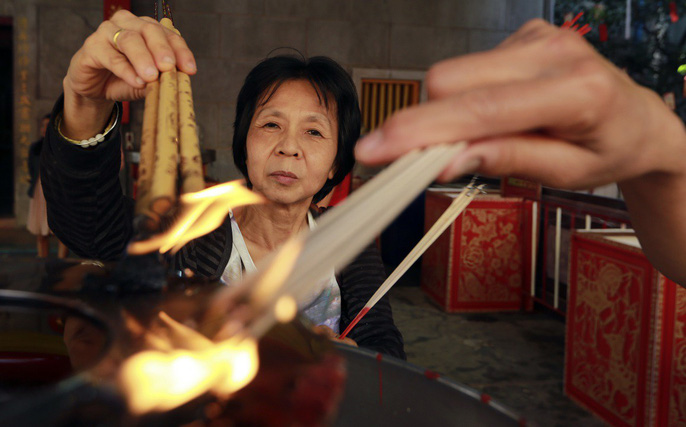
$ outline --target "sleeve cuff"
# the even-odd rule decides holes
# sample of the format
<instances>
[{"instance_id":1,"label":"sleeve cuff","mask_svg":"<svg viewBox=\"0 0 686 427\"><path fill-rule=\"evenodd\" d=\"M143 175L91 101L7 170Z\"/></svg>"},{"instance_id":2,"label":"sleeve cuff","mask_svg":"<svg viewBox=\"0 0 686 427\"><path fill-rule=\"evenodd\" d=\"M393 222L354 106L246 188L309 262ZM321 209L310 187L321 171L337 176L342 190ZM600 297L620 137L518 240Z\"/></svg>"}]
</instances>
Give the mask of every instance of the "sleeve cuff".
<instances>
[{"instance_id":1,"label":"sleeve cuff","mask_svg":"<svg viewBox=\"0 0 686 427\"><path fill-rule=\"evenodd\" d=\"M60 164L70 168L75 168L81 170L86 170L99 169L101 165L113 156L120 157L121 144L120 131L121 121L121 117L118 118L116 123L113 128L106 136L105 140L94 147L88 148L83 148L68 141L60 135L55 126L55 117L64 110L64 94L57 101L51 113L50 121L46 133L46 140L51 151L55 159ZM118 105L119 111L121 111L121 105Z\"/></svg>"}]
</instances>

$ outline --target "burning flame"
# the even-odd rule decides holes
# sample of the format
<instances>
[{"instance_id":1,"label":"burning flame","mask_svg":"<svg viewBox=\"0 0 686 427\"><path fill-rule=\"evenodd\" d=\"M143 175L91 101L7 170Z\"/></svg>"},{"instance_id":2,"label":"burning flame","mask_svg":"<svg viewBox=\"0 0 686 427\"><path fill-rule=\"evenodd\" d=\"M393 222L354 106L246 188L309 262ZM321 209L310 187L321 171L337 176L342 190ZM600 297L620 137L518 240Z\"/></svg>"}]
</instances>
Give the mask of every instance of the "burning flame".
<instances>
[{"instance_id":1,"label":"burning flame","mask_svg":"<svg viewBox=\"0 0 686 427\"><path fill-rule=\"evenodd\" d=\"M119 383L128 401L130 411L135 414L170 410L209 392L219 396L228 396L246 385L257 375L258 365L257 341L251 336L260 336L252 331L250 339L242 334L217 343L161 312L159 316L159 329L146 330L132 318L127 323L133 332L139 333L149 348L132 356L124 362L120 371ZM134 242L129 247L129 254L142 254L156 250L175 253L191 240L210 232L221 225L229 209L243 205L263 202L262 198L235 181L212 187L199 192L186 194L180 197L180 215L170 229L145 241ZM297 301L282 288L285 279L294 267L302 248L302 240L292 238L280 250L264 273L250 290L250 303L258 313L264 309L268 313L255 324L265 328L270 326L273 318L284 323L294 318L298 309Z\"/></svg>"},{"instance_id":2,"label":"burning flame","mask_svg":"<svg viewBox=\"0 0 686 427\"><path fill-rule=\"evenodd\" d=\"M250 338L235 337L219 343L214 343L195 331L177 322L163 312L159 316L163 323L168 329L170 341L183 343L186 347L165 352L157 350L149 350L138 353L126 360L120 372L120 384L128 400L129 407L132 413L141 414L153 411L164 411L172 409L208 392L223 396L233 393L248 384L256 375L258 368L257 342Z\"/></svg>"},{"instance_id":3,"label":"burning flame","mask_svg":"<svg viewBox=\"0 0 686 427\"><path fill-rule=\"evenodd\" d=\"M198 192L180 195L180 213L177 219L169 229L162 233L154 236L147 240L130 243L128 250L130 254L137 255L143 254L158 250L162 253L170 251L174 254L183 247L189 241L206 234L212 231L221 225L230 209L244 205L261 203L263 198L244 187L240 181L233 181L217 185Z\"/></svg>"},{"instance_id":4,"label":"burning flame","mask_svg":"<svg viewBox=\"0 0 686 427\"><path fill-rule=\"evenodd\" d=\"M276 321L284 323L290 321L296 316L298 309L298 295L292 288L288 289L287 280L295 267L302 250L303 240L299 238L290 238L281 249L260 261L257 276L250 276L243 282L219 292L206 312L205 325L222 324L217 336L229 336L244 331L248 336L259 337L273 326Z\"/></svg>"}]
</instances>

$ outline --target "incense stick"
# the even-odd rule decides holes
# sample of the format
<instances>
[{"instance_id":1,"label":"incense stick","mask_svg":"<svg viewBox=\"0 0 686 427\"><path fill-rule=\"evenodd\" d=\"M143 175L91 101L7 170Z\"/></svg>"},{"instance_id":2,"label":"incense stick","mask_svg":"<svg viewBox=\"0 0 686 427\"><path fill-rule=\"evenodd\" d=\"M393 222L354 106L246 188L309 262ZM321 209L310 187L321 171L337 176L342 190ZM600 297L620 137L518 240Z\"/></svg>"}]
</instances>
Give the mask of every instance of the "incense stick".
<instances>
[{"instance_id":1,"label":"incense stick","mask_svg":"<svg viewBox=\"0 0 686 427\"><path fill-rule=\"evenodd\" d=\"M177 175L180 169L180 178L181 193L195 193L205 188L200 149L193 103L190 76L177 69L161 73L159 80L149 83L145 104L139 165L138 190L135 210L144 229L155 230L159 229L161 219L169 213L177 202ZM170 11L165 9L165 17L159 22L166 28L180 35L169 17Z\"/></svg>"},{"instance_id":2,"label":"incense stick","mask_svg":"<svg viewBox=\"0 0 686 427\"><path fill-rule=\"evenodd\" d=\"M150 191L152 179L156 146L156 133L159 98L159 81L155 81L148 84L146 94L142 128L137 188L137 194L135 206L135 211L137 215L149 213L150 197Z\"/></svg>"},{"instance_id":3,"label":"incense stick","mask_svg":"<svg viewBox=\"0 0 686 427\"><path fill-rule=\"evenodd\" d=\"M246 326L250 335L259 338L276 322L274 307L281 296L290 295L300 302L324 279L334 270L338 270L345 266L413 200L433 181L455 156L464 150L466 142L455 144L441 145L411 152L396 161L349 197L344 202L322 216L315 230L293 237L303 241L302 250L294 266L278 288L265 299L258 301L253 297L260 282L260 277L278 255L269 256L259 263L257 271L216 298L214 312L222 313L221 306L236 306L235 301L245 301L254 308L255 314Z\"/></svg>"},{"instance_id":4,"label":"incense stick","mask_svg":"<svg viewBox=\"0 0 686 427\"><path fill-rule=\"evenodd\" d=\"M433 225L418 243L392 273L388 277L356 316L339 338L342 340L349 334L352 329L397 282L405 273L455 220L466 208L483 186L476 188L470 185L461 192L459 196L454 199L446 210Z\"/></svg>"}]
</instances>

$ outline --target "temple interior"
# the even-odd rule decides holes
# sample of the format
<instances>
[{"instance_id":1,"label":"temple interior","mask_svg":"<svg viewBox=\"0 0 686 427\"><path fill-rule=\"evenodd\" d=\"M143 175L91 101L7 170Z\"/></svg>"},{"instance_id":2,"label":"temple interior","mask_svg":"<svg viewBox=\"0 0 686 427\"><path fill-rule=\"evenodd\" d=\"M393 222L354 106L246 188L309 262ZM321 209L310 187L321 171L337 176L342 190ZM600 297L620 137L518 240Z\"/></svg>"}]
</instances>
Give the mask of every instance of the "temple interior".
<instances>
[{"instance_id":1,"label":"temple interior","mask_svg":"<svg viewBox=\"0 0 686 427\"><path fill-rule=\"evenodd\" d=\"M625 183L610 182L571 190L545 185L527 176L490 176L465 167L448 181L436 178L469 145L441 144L377 164L353 163L357 138L403 128L403 120L441 96L448 86L472 88L470 79L441 84L435 64L450 58L492 58L535 20L573 32L630 78L656 93L683 123L686 118L686 0L194 0L0 0L0 425L390 425L686 426L686 289L655 267L643 251L646 240L623 192ZM74 81L107 73L97 84L124 83L137 100L115 99L105 90L89 98ZM169 71L143 49L162 42L145 31L163 33L179 57ZM131 65L128 81L111 70L137 56L155 63L154 78L143 81ZM476 82L490 78L503 83L514 64L495 62L481 76L459 69ZM177 31L193 54L193 70L181 63ZM145 377L146 369L126 374L156 354L157 377ZM388 283L392 287L375 308L370 294ZM235 185L256 197L245 202L230 198ZM489 114L489 104L484 102L463 115ZM313 128L297 134L304 109ZM299 184L317 173L317 187ZM98 58L99 52L118 55L115 60ZM319 55L325 71L312 71ZM183 399L174 391L191 383ZM102 123L88 122L96 108ZM548 137L545 127L527 132Z\"/></svg>"}]
</instances>

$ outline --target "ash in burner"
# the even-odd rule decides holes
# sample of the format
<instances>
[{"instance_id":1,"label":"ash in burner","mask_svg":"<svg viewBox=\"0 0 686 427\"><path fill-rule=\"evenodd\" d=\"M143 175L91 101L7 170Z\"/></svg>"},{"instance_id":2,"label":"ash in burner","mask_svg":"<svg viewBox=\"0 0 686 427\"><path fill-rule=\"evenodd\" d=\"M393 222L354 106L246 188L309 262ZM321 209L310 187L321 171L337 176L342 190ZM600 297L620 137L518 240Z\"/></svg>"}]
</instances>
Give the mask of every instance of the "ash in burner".
<instances>
[{"instance_id":1,"label":"ash in burner","mask_svg":"<svg viewBox=\"0 0 686 427\"><path fill-rule=\"evenodd\" d=\"M100 282L106 292L125 294L129 293L158 292L165 288L167 284L167 269L164 264L162 256L155 253L136 256L128 256L116 264L110 276L106 282ZM95 285L94 281L88 281L86 285Z\"/></svg>"},{"instance_id":2,"label":"ash in burner","mask_svg":"<svg viewBox=\"0 0 686 427\"><path fill-rule=\"evenodd\" d=\"M235 393L230 399L224 402L216 402L206 405L205 420L193 423L193 427L221 425L242 426L313 426L330 425L335 418L343 393L346 375L345 360L337 353L329 340L314 334L298 322L276 325L259 343L260 369L256 377L249 385Z\"/></svg>"},{"instance_id":3,"label":"ash in burner","mask_svg":"<svg viewBox=\"0 0 686 427\"><path fill-rule=\"evenodd\" d=\"M89 369L102 359L109 346L111 338L103 320L90 315L91 309L75 302L51 296L15 291L0 290L0 402L8 402L23 395L28 395L38 390L47 388L77 373Z\"/></svg>"}]
</instances>

